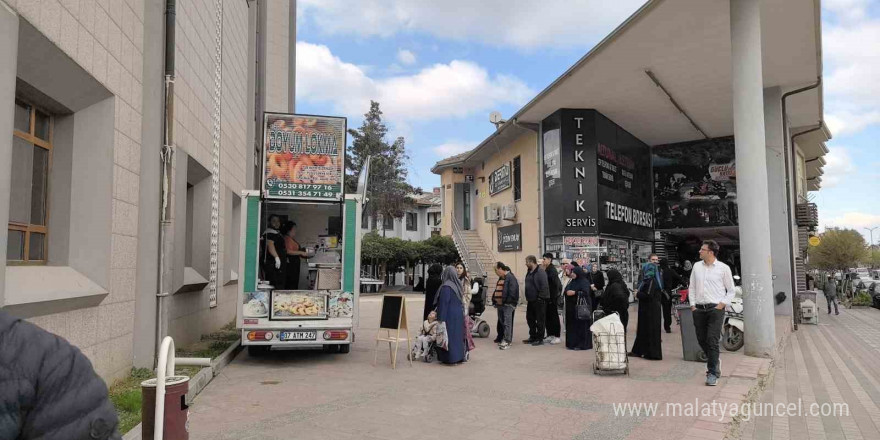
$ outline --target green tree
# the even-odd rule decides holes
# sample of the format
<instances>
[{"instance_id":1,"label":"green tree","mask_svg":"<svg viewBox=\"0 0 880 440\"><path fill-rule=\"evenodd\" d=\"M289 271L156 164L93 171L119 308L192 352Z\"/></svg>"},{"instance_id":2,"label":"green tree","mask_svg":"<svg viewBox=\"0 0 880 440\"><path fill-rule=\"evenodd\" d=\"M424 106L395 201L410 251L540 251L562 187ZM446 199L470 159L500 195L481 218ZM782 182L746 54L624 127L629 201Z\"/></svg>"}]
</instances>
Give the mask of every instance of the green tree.
<instances>
[{"instance_id":1,"label":"green tree","mask_svg":"<svg viewBox=\"0 0 880 440\"><path fill-rule=\"evenodd\" d=\"M392 144L387 141L388 130L382 119L379 102L371 101L369 112L365 113L363 123L357 130L351 129L347 130L352 140L351 145L347 147L346 166L346 192L356 191L357 180L365 161L368 156L372 157L370 168L370 180L367 190L368 203L365 207L367 215L375 219L379 216L386 218L400 218L415 203L410 196L417 190L407 183L408 172L406 165L409 159L406 151L404 137L398 137Z\"/></svg>"},{"instance_id":2,"label":"green tree","mask_svg":"<svg viewBox=\"0 0 880 440\"><path fill-rule=\"evenodd\" d=\"M874 246L868 248L864 262L873 269L880 267L880 247Z\"/></svg>"},{"instance_id":3,"label":"green tree","mask_svg":"<svg viewBox=\"0 0 880 440\"><path fill-rule=\"evenodd\" d=\"M866 243L863 236L857 231L850 229L831 228L819 235L821 241L818 246L810 247L808 251L810 267L825 270L844 271L855 266L866 259L867 253Z\"/></svg>"}]
</instances>

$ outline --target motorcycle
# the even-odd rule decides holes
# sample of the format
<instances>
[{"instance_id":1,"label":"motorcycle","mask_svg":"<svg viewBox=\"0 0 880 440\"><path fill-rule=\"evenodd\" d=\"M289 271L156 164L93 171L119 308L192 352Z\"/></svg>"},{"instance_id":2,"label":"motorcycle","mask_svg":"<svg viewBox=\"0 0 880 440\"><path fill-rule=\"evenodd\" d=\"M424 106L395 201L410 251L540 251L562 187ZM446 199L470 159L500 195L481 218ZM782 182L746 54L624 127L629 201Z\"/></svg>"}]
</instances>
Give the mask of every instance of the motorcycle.
<instances>
[{"instance_id":1,"label":"motorcycle","mask_svg":"<svg viewBox=\"0 0 880 440\"><path fill-rule=\"evenodd\" d=\"M734 276L735 288L735 296L725 308L725 316L722 328L721 344L727 351L736 351L743 347L744 343L744 323L742 293L741 282L741 276Z\"/></svg>"}]
</instances>

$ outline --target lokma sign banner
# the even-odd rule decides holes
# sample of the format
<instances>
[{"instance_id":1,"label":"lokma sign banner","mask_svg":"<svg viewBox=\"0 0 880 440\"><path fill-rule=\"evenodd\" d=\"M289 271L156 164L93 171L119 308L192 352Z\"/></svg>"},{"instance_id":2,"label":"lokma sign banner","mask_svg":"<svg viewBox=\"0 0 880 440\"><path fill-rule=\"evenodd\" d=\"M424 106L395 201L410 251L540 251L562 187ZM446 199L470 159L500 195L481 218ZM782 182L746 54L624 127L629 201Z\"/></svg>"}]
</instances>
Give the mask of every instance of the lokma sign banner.
<instances>
[{"instance_id":1,"label":"lokma sign banner","mask_svg":"<svg viewBox=\"0 0 880 440\"><path fill-rule=\"evenodd\" d=\"M267 198L301 200L338 201L342 199L345 155L346 129L346 118L336 117L267 113L264 116L264 150L263 195Z\"/></svg>"}]
</instances>

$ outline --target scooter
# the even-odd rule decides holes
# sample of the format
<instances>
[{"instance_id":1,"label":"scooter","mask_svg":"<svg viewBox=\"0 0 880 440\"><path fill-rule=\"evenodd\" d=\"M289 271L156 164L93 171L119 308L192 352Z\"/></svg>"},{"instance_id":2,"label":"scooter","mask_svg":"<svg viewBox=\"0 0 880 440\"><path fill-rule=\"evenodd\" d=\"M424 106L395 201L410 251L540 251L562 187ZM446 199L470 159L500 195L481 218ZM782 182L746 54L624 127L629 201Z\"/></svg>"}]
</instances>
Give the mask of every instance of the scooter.
<instances>
[{"instance_id":1,"label":"scooter","mask_svg":"<svg viewBox=\"0 0 880 440\"><path fill-rule=\"evenodd\" d=\"M736 351L743 347L744 343L744 325L743 306L741 282L741 277L737 275L733 277L735 282L735 296L725 308L725 316L722 328L721 344L727 351Z\"/></svg>"}]
</instances>

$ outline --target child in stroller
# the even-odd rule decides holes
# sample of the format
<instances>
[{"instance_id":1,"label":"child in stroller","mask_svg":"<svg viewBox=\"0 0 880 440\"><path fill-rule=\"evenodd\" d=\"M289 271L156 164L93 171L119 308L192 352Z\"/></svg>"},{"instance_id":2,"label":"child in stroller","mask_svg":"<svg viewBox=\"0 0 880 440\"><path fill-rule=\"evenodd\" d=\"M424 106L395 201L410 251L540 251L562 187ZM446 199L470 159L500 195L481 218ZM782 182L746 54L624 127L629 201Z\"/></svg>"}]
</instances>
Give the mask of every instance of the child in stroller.
<instances>
[{"instance_id":1,"label":"child in stroller","mask_svg":"<svg viewBox=\"0 0 880 440\"><path fill-rule=\"evenodd\" d=\"M471 330L472 335L484 338L488 337L490 333L490 326L481 316L486 307L486 287L482 278L478 277L474 279L474 284L478 285L477 291L472 295L471 300L468 306L468 314L473 323Z\"/></svg>"},{"instance_id":2,"label":"child in stroller","mask_svg":"<svg viewBox=\"0 0 880 440\"><path fill-rule=\"evenodd\" d=\"M436 311L431 311L428 316L428 319L424 321L422 326L413 346L410 355L410 360L415 360L422 359L426 362L431 363L435 357L435 345L438 324Z\"/></svg>"}]
</instances>

